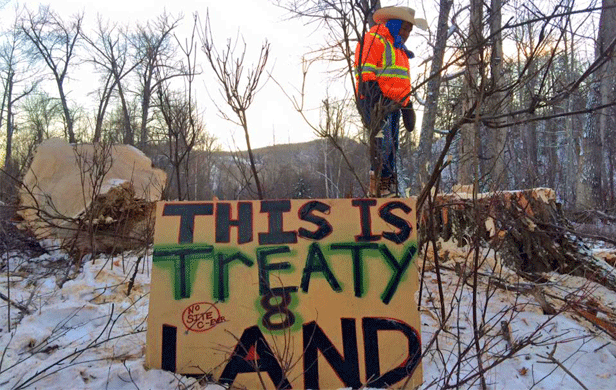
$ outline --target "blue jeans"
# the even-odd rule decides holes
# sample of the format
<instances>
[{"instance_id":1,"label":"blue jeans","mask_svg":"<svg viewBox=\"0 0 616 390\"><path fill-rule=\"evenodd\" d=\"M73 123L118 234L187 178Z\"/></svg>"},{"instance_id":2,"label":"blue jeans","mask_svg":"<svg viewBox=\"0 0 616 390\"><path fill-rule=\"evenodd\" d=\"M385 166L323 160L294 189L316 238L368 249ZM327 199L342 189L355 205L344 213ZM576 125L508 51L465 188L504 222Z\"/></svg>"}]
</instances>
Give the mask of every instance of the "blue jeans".
<instances>
[{"instance_id":1,"label":"blue jeans","mask_svg":"<svg viewBox=\"0 0 616 390\"><path fill-rule=\"evenodd\" d=\"M401 114L400 110L395 110L386 116L379 126L383 134L383 138L376 138L376 149L381 151L381 159L382 163L381 172L381 177L391 177L396 171L396 156L399 145L399 123ZM366 124L370 123L370 114L373 107L369 107L368 99L362 99L360 102L361 113ZM371 157L371 170L376 171L375 163Z\"/></svg>"},{"instance_id":2,"label":"blue jeans","mask_svg":"<svg viewBox=\"0 0 616 390\"><path fill-rule=\"evenodd\" d=\"M383 132L383 138L376 138L376 148L381 150L381 158L382 164L381 173L381 177L391 177L396 171L396 156L399 145L399 123L401 114L400 110L396 110L387 115L381 127L381 131ZM375 171L375 167L371 165L371 169Z\"/></svg>"}]
</instances>

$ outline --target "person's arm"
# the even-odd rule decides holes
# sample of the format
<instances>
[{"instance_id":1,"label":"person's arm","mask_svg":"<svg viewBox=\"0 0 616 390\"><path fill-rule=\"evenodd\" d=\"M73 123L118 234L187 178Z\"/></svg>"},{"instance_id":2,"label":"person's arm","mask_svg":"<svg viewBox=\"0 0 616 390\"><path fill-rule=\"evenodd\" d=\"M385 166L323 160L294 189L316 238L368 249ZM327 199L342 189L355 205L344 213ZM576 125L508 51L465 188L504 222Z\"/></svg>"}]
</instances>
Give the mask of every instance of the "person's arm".
<instances>
[{"instance_id":1,"label":"person's arm","mask_svg":"<svg viewBox=\"0 0 616 390\"><path fill-rule=\"evenodd\" d=\"M385 49L384 44L376 37L367 33L363 40L363 46L358 43L355 58L356 71L360 77L360 84L367 81L377 81L377 73L383 66L382 61L383 53ZM361 60L360 62L359 54L361 48Z\"/></svg>"}]
</instances>

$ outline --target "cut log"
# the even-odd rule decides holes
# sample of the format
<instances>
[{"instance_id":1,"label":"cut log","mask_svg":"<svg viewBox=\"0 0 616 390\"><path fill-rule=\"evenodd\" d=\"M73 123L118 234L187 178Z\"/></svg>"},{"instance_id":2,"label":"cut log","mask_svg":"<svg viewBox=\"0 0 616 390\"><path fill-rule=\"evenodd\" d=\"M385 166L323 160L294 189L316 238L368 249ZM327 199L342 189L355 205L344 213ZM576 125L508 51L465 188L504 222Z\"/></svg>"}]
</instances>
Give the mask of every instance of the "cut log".
<instances>
[{"instance_id":1,"label":"cut log","mask_svg":"<svg viewBox=\"0 0 616 390\"><path fill-rule=\"evenodd\" d=\"M479 194L475 196L471 193L438 194L434 199L431 210L426 207L420 212L419 233L420 241L428 239L429 218L435 218L436 236L446 241L453 240L460 246L465 246L478 241L480 245L494 250L504 264L528 279L536 280L545 272L555 271L560 273L586 277L616 292L616 271L612 266L600 258L594 257L590 250L576 233L572 225L565 217L553 191L545 187L527 190Z\"/></svg>"}]
</instances>

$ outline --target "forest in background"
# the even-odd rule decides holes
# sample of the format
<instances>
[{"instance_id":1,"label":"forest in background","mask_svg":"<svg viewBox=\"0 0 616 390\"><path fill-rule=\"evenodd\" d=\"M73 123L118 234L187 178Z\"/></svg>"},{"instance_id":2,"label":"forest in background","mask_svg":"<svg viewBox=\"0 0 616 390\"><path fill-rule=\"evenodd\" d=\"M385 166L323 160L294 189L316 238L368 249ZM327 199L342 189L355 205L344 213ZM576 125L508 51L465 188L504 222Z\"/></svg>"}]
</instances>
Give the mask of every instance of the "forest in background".
<instances>
[{"instance_id":1,"label":"forest in background","mask_svg":"<svg viewBox=\"0 0 616 390\"><path fill-rule=\"evenodd\" d=\"M3 152L0 199L11 203L37 143L55 135L73 142L125 143L139 148L169 174L167 199L233 199L364 196L367 177L368 141L361 131L353 96L323 96L318 123L305 117L318 140L307 147L288 145L252 150L250 146L251 123L249 109L265 79L270 45L265 41L257 58L245 58L246 51L228 41L214 41L208 17L163 15L140 25L122 26L111 20L100 20L96 26L83 26L84 14L60 15L50 6L14 8L12 22L4 21L0 47L0 142ZM613 168L616 161L616 142L610 135L614 125L614 48L616 44L616 0L589 1L439 0L431 4L437 11L426 34L412 33L412 46L425 51L414 72L414 107L424 113L413 134L402 134L398 170L401 186L420 196L435 187L448 192L456 185L473 185L479 192L544 187L554 188L565 209L613 210L616 195ZM310 65L321 60L333 64L332 82L354 83L352 59L357 41L370 26L371 14L382 4L375 0L275 0L276 4L290 12L288 17L318 23L328 41L318 42L323 48L306 54L304 76L311 72ZM228 108L228 119L242 127L249 149L245 151L222 152L207 127L208 119L194 97L198 80L206 73L215 77L226 101L215 103ZM99 87L88 95L89 102L71 100L73 84L67 82L76 69L86 63L94 66ZM306 115L301 89L298 96L283 90L294 103L298 115ZM178 38L175 34L181 24L193 25L192 36Z\"/></svg>"}]
</instances>

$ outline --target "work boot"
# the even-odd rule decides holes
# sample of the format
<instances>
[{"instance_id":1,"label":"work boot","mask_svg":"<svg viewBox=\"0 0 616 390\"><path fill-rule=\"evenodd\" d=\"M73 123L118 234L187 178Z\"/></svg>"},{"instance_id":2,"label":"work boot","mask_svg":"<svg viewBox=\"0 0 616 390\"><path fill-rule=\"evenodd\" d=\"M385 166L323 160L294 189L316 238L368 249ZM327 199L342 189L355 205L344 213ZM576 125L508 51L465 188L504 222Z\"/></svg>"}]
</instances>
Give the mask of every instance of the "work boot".
<instances>
[{"instance_id":1,"label":"work boot","mask_svg":"<svg viewBox=\"0 0 616 390\"><path fill-rule=\"evenodd\" d=\"M380 190L380 197L385 198L396 197L397 182L395 176L389 177L381 177L379 186ZM370 183L368 197L377 197L377 183L376 176L374 171L370 171Z\"/></svg>"},{"instance_id":2,"label":"work boot","mask_svg":"<svg viewBox=\"0 0 616 390\"><path fill-rule=\"evenodd\" d=\"M380 190L380 197L383 198L388 198L395 197L396 193L395 189L392 185L395 183L395 179L392 177L381 177Z\"/></svg>"},{"instance_id":3,"label":"work boot","mask_svg":"<svg viewBox=\"0 0 616 390\"><path fill-rule=\"evenodd\" d=\"M376 177L374 171L370 171L369 174L369 188L368 197L376 197Z\"/></svg>"},{"instance_id":4,"label":"work boot","mask_svg":"<svg viewBox=\"0 0 616 390\"><path fill-rule=\"evenodd\" d=\"M393 173L389 181L389 189L392 194L392 197L399 197L398 188L398 184L397 177L396 173Z\"/></svg>"}]
</instances>

